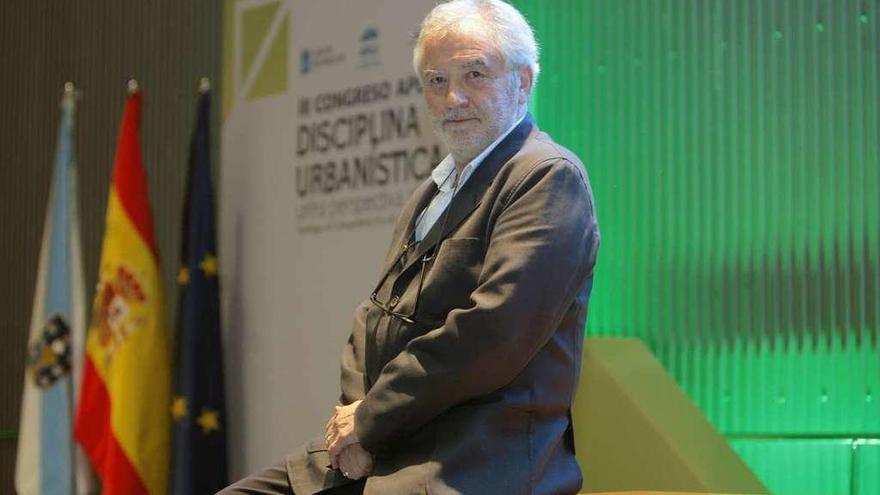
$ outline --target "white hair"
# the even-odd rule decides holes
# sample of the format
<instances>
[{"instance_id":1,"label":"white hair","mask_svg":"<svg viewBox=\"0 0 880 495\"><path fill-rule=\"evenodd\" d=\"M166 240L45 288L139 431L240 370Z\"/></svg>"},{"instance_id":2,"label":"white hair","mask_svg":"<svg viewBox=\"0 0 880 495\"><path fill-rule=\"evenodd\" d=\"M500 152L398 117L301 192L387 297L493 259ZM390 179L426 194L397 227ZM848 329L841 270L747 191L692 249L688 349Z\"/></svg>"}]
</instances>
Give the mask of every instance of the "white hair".
<instances>
[{"instance_id":1,"label":"white hair","mask_svg":"<svg viewBox=\"0 0 880 495\"><path fill-rule=\"evenodd\" d=\"M532 88L534 88L540 69L538 61L539 49L532 28L518 10L502 0L454 0L435 6L423 20L416 41L413 53L413 65L417 74L419 73L426 39L451 33L489 38L494 44L508 68L515 71L527 66L531 68L532 76Z\"/></svg>"}]
</instances>

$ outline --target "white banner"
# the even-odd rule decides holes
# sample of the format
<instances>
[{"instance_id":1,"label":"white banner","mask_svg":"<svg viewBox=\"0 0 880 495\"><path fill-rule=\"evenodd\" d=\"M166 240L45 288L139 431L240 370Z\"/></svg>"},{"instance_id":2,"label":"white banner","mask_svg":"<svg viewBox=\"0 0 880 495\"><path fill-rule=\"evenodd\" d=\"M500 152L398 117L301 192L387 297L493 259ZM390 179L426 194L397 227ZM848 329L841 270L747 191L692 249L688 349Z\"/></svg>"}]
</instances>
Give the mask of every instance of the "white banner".
<instances>
[{"instance_id":1,"label":"white banner","mask_svg":"<svg viewBox=\"0 0 880 495\"><path fill-rule=\"evenodd\" d=\"M233 3L226 46L231 48L231 101L223 127L220 190L220 251L226 349L231 475L234 479L280 459L304 441L321 433L338 397L338 355L350 331L352 309L372 291L389 241L392 225L405 199L446 153L434 138L411 63L411 38L433 1L244 0Z\"/></svg>"}]
</instances>

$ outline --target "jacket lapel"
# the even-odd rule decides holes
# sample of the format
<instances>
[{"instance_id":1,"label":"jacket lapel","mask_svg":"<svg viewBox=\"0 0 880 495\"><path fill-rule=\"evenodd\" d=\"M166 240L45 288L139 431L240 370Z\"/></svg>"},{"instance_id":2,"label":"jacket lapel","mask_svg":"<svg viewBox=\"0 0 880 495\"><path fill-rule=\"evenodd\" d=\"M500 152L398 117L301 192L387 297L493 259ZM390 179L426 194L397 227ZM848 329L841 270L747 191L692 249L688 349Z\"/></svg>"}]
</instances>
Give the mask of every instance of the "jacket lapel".
<instances>
[{"instance_id":1,"label":"jacket lapel","mask_svg":"<svg viewBox=\"0 0 880 495\"><path fill-rule=\"evenodd\" d=\"M417 246L414 254L408 258L403 271L408 269L441 241L471 213L480 203L485 192L502 166L506 163L521 149L533 126L531 115L527 113L523 119L487 156L453 198L446 210L437 220L421 242ZM411 222L409 233L415 223ZM412 215L414 220L418 213Z\"/></svg>"},{"instance_id":2,"label":"jacket lapel","mask_svg":"<svg viewBox=\"0 0 880 495\"><path fill-rule=\"evenodd\" d=\"M404 207L401 214L402 218L406 218L407 225L397 237L393 239L393 243L384 264L382 273L387 273L392 264L396 262L402 253L404 244L409 242L412 238L416 220L421 212L428 204L434 196L437 190L437 187L433 180L430 178L416 188L410 200Z\"/></svg>"}]
</instances>

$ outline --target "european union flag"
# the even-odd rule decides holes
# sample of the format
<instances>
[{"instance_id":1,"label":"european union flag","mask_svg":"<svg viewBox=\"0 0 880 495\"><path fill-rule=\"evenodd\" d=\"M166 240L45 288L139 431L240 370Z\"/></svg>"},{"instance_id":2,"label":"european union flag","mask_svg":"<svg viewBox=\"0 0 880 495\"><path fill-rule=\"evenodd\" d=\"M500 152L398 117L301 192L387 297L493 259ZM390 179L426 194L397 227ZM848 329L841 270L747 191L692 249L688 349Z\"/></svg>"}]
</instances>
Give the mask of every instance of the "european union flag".
<instances>
[{"instance_id":1,"label":"european union flag","mask_svg":"<svg viewBox=\"0 0 880 495\"><path fill-rule=\"evenodd\" d=\"M210 130L210 93L207 82L203 80L198 103L195 129L192 136L188 168L187 189L183 214L182 263L177 279L180 289L176 323L177 329L174 391L170 410L174 419L174 437L172 488L174 495L214 493L227 485L226 427L228 422L226 417L221 338L218 273L214 213L214 197L211 173L209 140Z\"/></svg>"}]
</instances>

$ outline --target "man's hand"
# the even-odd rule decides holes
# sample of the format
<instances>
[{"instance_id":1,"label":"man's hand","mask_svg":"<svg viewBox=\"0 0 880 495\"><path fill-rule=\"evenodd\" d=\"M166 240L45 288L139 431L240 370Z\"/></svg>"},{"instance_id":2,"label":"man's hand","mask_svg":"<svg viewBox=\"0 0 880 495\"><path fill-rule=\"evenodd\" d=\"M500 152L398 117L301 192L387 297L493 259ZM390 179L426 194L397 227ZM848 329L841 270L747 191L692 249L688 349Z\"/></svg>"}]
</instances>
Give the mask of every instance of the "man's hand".
<instances>
[{"instance_id":1,"label":"man's hand","mask_svg":"<svg viewBox=\"0 0 880 495\"><path fill-rule=\"evenodd\" d=\"M325 439L333 469L341 469L346 477L357 479L366 475L372 467L372 456L360 446L355 430L355 412L361 401L357 401L345 406L337 406L335 413L325 425Z\"/></svg>"},{"instance_id":2,"label":"man's hand","mask_svg":"<svg viewBox=\"0 0 880 495\"><path fill-rule=\"evenodd\" d=\"M340 469L345 477L353 480L357 480L366 476L371 472L373 464L373 458L371 454L362 447L360 443L354 443L344 448L338 458L338 469Z\"/></svg>"},{"instance_id":3,"label":"man's hand","mask_svg":"<svg viewBox=\"0 0 880 495\"><path fill-rule=\"evenodd\" d=\"M329 419L325 425L325 438L328 447L338 433L338 428L344 421L353 421L354 414L357 408L362 401L359 400L345 406L335 406L335 411L333 416Z\"/></svg>"}]
</instances>

